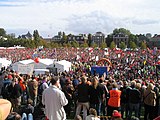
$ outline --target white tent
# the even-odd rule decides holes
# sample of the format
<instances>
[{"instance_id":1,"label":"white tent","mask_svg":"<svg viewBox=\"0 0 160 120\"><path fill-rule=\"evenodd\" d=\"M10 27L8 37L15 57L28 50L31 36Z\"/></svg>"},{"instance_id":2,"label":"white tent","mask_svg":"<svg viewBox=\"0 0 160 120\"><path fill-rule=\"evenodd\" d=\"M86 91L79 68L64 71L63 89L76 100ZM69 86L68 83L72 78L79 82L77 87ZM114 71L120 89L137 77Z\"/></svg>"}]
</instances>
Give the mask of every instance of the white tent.
<instances>
[{"instance_id":1,"label":"white tent","mask_svg":"<svg viewBox=\"0 0 160 120\"><path fill-rule=\"evenodd\" d=\"M0 69L2 67L6 67L10 66L12 62L10 61L12 60L8 60L5 58L0 58Z\"/></svg>"},{"instance_id":2,"label":"white tent","mask_svg":"<svg viewBox=\"0 0 160 120\"><path fill-rule=\"evenodd\" d=\"M17 63L12 64L12 69L22 74L32 74L33 73L34 65L34 60L30 59L26 60L24 60L16 62Z\"/></svg>"},{"instance_id":3,"label":"white tent","mask_svg":"<svg viewBox=\"0 0 160 120\"><path fill-rule=\"evenodd\" d=\"M34 69L45 69L49 66L53 65L54 61L55 60L49 59L39 59L39 61L37 64L34 60L30 59L27 59L29 60L25 60L17 62L13 64L12 65L12 69L18 72L23 73L29 72L29 73L33 72Z\"/></svg>"},{"instance_id":4,"label":"white tent","mask_svg":"<svg viewBox=\"0 0 160 120\"><path fill-rule=\"evenodd\" d=\"M34 69L45 69L50 66L50 67L53 66L54 62L54 60L52 59L39 59L39 63L34 62Z\"/></svg>"},{"instance_id":5,"label":"white tent","mask_svg":"<svg viewBox=\"0 0 160 120\"><path fill-rule=\"evenodd\" d=\"M44 74L48 74L49 72L49 70L47 69L34 69L34 73L35 75Z\"/></svg>"},{"instance_id":6,"label":"white tent","mask_svg":"<svg viewBox=\"0 0 160 120\"><path fill-rule=\"evenodd\" d=\"M71 62L64 60L60 60L62 61L57 61L59 62L55 63L55 67L57 70L57 72L69 71L71 68Z\"/></svg>"},{"instance_id":7,"label":"white tent","mask_svg":"<svg viewBox=\"0 0 160 120\"><path fill-rule=\"evenodd\" d=\"M16 46L12 47L8 47L5 49L24 49L26 47L19 46Z\"/></svg>"}]
</instances>

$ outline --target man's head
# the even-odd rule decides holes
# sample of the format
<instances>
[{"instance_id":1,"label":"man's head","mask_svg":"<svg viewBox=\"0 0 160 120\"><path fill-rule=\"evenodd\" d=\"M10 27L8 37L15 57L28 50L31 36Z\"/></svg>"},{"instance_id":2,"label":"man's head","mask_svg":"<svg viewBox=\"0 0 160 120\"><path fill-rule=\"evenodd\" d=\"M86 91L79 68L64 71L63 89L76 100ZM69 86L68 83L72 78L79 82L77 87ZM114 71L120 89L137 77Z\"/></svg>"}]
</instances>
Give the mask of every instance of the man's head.
<instances>
[{"instance_id":1,"label":"man's head","mask_svg":"<svg viewBox=\"0 0 160 120\"><path fill-rule=\"evenodd\" d=\"M59 77L57 76L53 76L55 77L52 77L50 82L51 82L52 85L56 85L58 88L59 84Z\"/></svg>"},{"instance_id":2,"label":"man's head","mask_svg":"<svg viewBox=\"0 0 160 120\"><path fill-rule=\"evenodd\" d=\"M83 76L82 78L81 76L81 81L84 85L85 82L86 84L87 78Z\"/></svg>"}]
</instances>

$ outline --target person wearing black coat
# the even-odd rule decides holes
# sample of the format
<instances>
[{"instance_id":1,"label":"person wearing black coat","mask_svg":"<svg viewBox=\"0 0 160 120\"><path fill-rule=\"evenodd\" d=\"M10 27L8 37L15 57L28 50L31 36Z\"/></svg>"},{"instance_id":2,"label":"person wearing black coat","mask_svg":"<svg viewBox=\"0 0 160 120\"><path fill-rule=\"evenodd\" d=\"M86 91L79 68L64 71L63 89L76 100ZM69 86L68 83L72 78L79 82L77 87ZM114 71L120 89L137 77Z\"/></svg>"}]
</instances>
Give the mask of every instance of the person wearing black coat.
<instances>
[{"instance_id":1,"label":"person wearing black coat","mask_svg":"<svg viewBox=\"0 0 160 120\"><path fill-rule=\"evenodd\" d=\"M8 90L10 94L11 104L12 102L13 111L18 113L21 111L19 111L21 103L21 100L22 90L19 84L18 85L18 80L15 76L15 78L13 78L12 83L9 87L8 85Z\"/></svg>"}]
</instances>

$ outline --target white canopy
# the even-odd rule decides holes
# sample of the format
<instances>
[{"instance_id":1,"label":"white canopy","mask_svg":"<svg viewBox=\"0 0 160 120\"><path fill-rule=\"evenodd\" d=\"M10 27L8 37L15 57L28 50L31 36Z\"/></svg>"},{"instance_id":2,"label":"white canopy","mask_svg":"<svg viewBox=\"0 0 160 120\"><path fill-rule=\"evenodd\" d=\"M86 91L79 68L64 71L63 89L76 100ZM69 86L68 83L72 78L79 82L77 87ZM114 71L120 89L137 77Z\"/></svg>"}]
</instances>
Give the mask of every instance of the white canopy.
<instances>
[{"instance_id":1,"label":"white canopy","mask_svg":"<svg viewBox=\"0 0 160 120\"><path fill-rule=\"evenodd\" d=\"M34 60L30 59L26 60L19 61L17 62L12 64L12 69L22 74L32 74L33 73L34 65Z\"/></svg>"},{"instance_id":2,"label":"white canopy","mask_svg":"<svg viewBox=\"0 0 160 120\"><path fill-rule=\"evenodd\" d=\"M52 59L39 59L39 63L34 62L34 69L46 69L48 67L53 65L54 64L54 60Z\"/></svg>"},{"instance_id":3,"label":"white canopy","mask_svg":"<svg viewBox=\"0 0 160 120\"><path fill-rule=\"evenodd\" d=\"M24 71L31 73L32 72L33 74L33 70L36 69L45 69L49 66L53 65L54 61L55 60L49 59L39 59L39 61L37 64L34 60L30 59L27 59L29 60L25 60L17 62L13 64L12 65L12 69L13 69L18 72L23 73L24 73Z\"/></svg>"},{"instance_id":4,"label":"white canopy","mask_svg":"<svg viewBox=\"0 0 160 120\"><path fill-rule=\"evenodd\" d=\"M12 62L10 61L12 60L8 60L5 58L0 58L0 69L2 67L6 67L10 66Z\"/></svg>"},{"instance_id":5,"label":"white canopy","mask_svg":"<svg viewBox=\"0 0 160 120\"><path fill-rule=\"evenodd\" d=\"M34 62L34 60L30 59L26 60L23 60L16 63L26 64L24 65L29 64L33 64Z\"/></svg>"},{"instance_id":6,"label":"white canopy","mask_svg":"<svg viewBox=\"0 0 160 120\"><path fill-rule=\"evenodd\" d=\"M47 69L34 69L34 74L37 75L41 74L45 74L49 73L49 70Z\"/></svg>"},{"instance_id":7,"label":"white canopy","mask_svg":"<svg viewBox=\"0 0 160 120\"><path fill-rule=\"evenodd\" d=\"M57 67L57 72L69 71L71 68L71 62L64 60L63 60L56 62L55 67L56 69Z\"/></svg>"}]
</instances>

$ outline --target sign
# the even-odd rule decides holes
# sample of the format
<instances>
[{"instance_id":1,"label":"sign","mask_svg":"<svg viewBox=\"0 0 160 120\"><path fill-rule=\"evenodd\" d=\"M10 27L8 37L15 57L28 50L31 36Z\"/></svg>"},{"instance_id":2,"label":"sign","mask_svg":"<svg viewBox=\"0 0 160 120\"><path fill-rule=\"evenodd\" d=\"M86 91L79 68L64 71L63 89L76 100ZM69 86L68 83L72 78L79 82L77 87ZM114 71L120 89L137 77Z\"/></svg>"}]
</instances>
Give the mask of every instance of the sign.
<instances>
[{"instance_id":1,"label":"sign","mask_svg":"<svg viewBox=\"0 0 160 120\"><path fill-rule=\"evenodd\" d=\"M34 65L33 64L25 65L20 64L19 66L18 64L18 70L17 71L21 74L27 74L31 75L32 74L34 69Z\"/></svg>"},{"instance_id":2,"label":"sign","mask_svg":"<svg viewBox=\"0 0 160 120\"><path fill-rule=\"evenodd\" d=\"M97 75L97 73L100 77L101 76L105 73L107 76L108 72L107 67L105 66L92 66L91 69L91 74L93 75Z\"/></svg>"}]
</instances>

